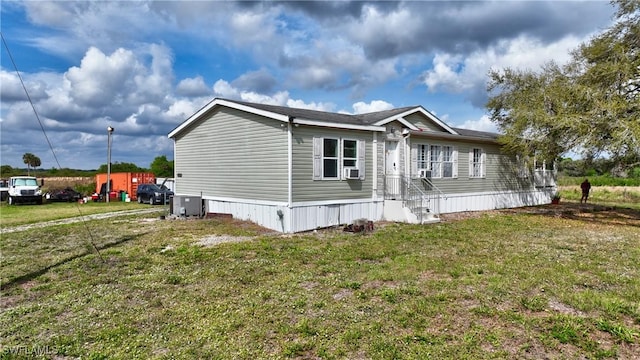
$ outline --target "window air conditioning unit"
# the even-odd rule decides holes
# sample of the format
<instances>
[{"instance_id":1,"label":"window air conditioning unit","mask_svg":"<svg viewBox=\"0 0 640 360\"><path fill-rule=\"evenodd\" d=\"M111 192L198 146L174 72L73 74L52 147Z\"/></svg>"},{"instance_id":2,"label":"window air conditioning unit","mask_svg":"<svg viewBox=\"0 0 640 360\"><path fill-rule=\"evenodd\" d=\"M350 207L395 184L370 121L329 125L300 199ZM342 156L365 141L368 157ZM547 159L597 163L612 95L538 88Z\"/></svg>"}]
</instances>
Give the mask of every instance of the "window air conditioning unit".
<instances>
[{"instance_id":1,"label":"window air conditioning unit","mask_svg":"<svg viewBox=\"0 0 640 360\"><path fill-rule=\"evenodd\" d=\"M344 179L358 179L360 178L359 169L355 168L344 168Z\"/></svg>"},{"instance_id":2,"label":"window air conditioning unit","mask_svg":"<svg viewBox=\"0 0 640 360\"><path fill-rule=\"evenodd\" d=\"M430 179L431 177L431 170L426 170L423 169L419 170L419 177L422 179Z\"/></svg>"}]
</instances>

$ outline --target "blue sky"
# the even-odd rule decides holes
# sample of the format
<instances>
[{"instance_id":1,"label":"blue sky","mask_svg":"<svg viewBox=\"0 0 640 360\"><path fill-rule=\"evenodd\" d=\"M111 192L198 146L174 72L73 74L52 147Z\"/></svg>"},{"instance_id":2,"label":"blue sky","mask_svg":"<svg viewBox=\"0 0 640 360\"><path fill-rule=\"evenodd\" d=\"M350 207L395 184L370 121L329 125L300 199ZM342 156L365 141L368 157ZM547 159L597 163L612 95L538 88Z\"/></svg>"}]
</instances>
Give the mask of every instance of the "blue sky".
<instances>
[{"instance_id":1,"label":"blue sky","mask_svg":"<svg viewBox=\"0 0 640 360\"><path fill-rule=\"evenodd\" d=\"M496 132L485 111L487 72L492 68L537 69L547 61L567 62L570 51L611 24L614 8L606 1L485 1L455 2L417 1L404 2L298 1L270 2L193 1L79 2L69 1L1 1L1 29L47 135L46 139L24 92L4 44L1 51L0 163L23 168L22 155L29 151L42 159L42 168L64 167L93 170L106 163L107 126L114 126L112 162L130 162L146 168L157 155L173 159L173 144L167 133L215 97L336 112L360 113L420 104L452 126ZM47 143L47 137L54 148L58 166Z\"/></svg>"}]
</instances>

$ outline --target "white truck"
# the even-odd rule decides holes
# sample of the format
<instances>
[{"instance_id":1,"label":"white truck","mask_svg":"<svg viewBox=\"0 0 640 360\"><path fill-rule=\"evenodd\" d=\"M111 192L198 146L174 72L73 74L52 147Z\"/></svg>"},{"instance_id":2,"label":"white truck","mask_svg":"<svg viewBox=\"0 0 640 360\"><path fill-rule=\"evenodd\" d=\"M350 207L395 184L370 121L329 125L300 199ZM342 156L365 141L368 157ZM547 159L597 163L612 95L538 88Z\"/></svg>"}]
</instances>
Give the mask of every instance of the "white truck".
<instances>
[{"instance_id":1,"label":"white truck","mask_svg":"<svg viewBox=\"0 0 640 360\"><path fill-rule=\"evenodd\" d=\"M43 200L41 187L44 183L43 179L39 185L36 177L28 176L15 176L9 178L8 185L8 192L7 196L8 204L12 205L19 203L29 203L42 204Z\"/></svg>"}]
</instances>

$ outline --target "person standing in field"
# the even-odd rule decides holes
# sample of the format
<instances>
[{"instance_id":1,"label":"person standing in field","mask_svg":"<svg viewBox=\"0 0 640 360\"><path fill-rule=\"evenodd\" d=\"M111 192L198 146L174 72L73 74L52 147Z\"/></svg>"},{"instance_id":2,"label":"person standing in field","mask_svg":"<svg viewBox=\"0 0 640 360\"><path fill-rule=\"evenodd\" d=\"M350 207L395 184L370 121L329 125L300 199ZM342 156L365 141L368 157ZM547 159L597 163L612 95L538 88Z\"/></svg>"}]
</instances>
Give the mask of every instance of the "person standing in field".
<instances>
[{"instance_id":1,"label":"person standing in field","mask_svg":"<svg viewBox=\"0 0 640 360\"><path fill-rule=\"evenodd\" d=\"M591 187L591 185L587 178L581 184L580 186L582 191L582 196L580 202L581 204L584 200L584 203L586 203L588 198Z\"/></svg>"}]
</instances>

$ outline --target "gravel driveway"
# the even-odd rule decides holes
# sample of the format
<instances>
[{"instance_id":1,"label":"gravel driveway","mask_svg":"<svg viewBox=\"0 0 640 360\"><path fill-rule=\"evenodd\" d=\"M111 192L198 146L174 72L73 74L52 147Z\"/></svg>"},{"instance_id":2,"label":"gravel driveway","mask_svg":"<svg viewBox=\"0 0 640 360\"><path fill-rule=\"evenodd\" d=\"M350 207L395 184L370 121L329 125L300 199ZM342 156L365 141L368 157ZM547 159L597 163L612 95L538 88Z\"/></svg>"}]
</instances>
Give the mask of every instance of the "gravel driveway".
<instances>
[{"instance_id":1,"label":"gravel driveway","mask_svg":"<svg viewBox=\"0 0 640 360\"><path fill-rule=\"evenodd\" d=\"M128 210L88 215L42 222L11 227L2 227L0 234L12 233L37 228L66 224L75 223L87 220L103 219L113 217L158 212L162 211L161 209L155 208L146 209Z\"/></svg>"}]
</instances>

